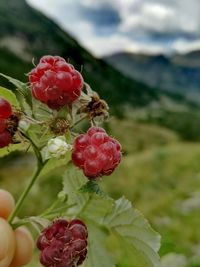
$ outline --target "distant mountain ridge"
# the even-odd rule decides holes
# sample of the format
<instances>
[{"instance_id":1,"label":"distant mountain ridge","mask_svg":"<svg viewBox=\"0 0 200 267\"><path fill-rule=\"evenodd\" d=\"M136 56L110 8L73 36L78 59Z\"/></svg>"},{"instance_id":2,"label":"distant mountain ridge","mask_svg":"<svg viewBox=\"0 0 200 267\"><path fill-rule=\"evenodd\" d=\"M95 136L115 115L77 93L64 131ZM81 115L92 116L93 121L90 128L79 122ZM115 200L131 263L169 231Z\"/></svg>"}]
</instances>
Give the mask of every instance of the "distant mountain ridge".
<instances>
[{"instance_id":1,"label":"distant mountain ridge","mask_svg":"<svg viewBox=\"0 0 200 267\"><path fill-rule=\"evenodd\" d=\"M195 51L184 55L180 55L180 54L169 57L162 55L155 55L157 56L140 54L124 53L118 53L104 58L108 63L114 66L123 73L129 77L153 87L163 90L169 91L173 93L179 93L185 96L190 99L200 102L200 51Z\"/></svg>"},{"instance_id":2,"label":"distant mountain ridge","mask_svg":"<svg viewBox=\"0 0 200 267\"><path fill-rule=\"evenodd\" d=\"M157 66L159 62L160 68L171 64L168 59L162 56L149 60L146 71L140 67L143 72L139 73L139 66L141 66L141 59L137 59L134 70L134 76L137 72L138 66L138 80L142 80L143 82L138 81L123 74L122 71L116 70L117 64L112 66L104 60L96 58L87 51L74 39L70 35L64 31L55 23L40 12L28 6L24 0L0 0L0 71L6 74L27 82L27 77L24 75L33 68L32 59L36 64L40 57L46 54L59 55L69 60L78 70L82 70L84 80L108 102L112 114L122 118L131 117L132 120L136 119L143 120L148 123L155 123L173 130L188 140L199 140L200 127L199 122L200 115L199 106L190 101L185 98L184 94L180 95L180 90L168 92L157 88L160 83L149 83L147 77L151 80L151 76L148 76L148 70L154 70L152 63ZM4 79L0 78L0 84L9 88L12 86ZM142 57L143 65L146 65L146 58ZM155 72L152 72L152 78L156 80ZM125 60L125 68L127 68L127 62L133 62ZM176 59L180 63L180 59Z\"/></svg>"},{"instance_id":3,"label":"distant mountain ridge","mask_svg":"<svg viewBox=\"0 0 200 267\"><path fill-rule=\"evenodd\" d=\"M127 104L133 107L146 105L152 102L159 101L160 97L166 95L157 90L128 78L122 74L103 60L97 59L77 43L70 35L65 32L55 23L38 11L32 8L23 0L0 0L0 23L1 27L0 36L0 72L4 73L25 81L27 80L24 74L28 72L33 66L31 61L33 57L36 63L40 57L45 54L60 55L69 60L80 70L83 65L83 74L85 81L89 83L93 89L98 91L102 97L106 99L113 108L121 112L121 106ZM5 81L1 79L1 84L9 85Z\"/></svg>"}]
</instances>

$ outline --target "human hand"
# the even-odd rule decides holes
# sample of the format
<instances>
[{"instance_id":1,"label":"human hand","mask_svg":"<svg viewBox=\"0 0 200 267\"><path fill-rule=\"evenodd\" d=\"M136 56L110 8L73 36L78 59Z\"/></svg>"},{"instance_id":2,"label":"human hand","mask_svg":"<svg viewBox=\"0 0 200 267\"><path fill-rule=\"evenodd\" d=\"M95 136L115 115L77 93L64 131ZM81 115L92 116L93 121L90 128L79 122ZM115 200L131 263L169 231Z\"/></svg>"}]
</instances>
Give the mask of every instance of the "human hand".
<instances>
[{"instance_id":1,"label":"human hand","mask_svg":"<svg viewBox=\"0 0 200 267\"><path fill-rule=\"evenodd\" d=\"M12 211L14 209L15 203L14 199L10 193L4 190L0 189L0 267L20 267L25 265L29 263L32 257L33 251L33 247L34 245L32 237L29 231L24 227L20 227L15 230L13 230L7 221L9 215Z\"/></svg>"}]
</instances>

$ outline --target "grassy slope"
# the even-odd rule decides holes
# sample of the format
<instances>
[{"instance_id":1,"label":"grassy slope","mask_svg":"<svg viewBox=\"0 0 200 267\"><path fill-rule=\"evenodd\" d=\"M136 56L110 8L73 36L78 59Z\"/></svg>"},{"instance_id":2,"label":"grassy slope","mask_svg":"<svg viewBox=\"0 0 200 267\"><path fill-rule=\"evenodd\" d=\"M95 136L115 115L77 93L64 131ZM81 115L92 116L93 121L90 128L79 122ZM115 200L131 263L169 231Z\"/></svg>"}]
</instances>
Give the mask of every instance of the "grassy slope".
<instances>
[{"instance_id":1,"label":"grassy slope","mask_svg":"<svg viewBox=\"0 0 200 267\"><path fill-rule=\"evenodd\" d=\"M112 117L109 122L105 126L106 130L115 138L120 141L123 145L123 153L126 155L132 154L136 154L141 151L155 147L162 146L173 143L178 141L178 136L173 132L167 129L158 126L142 123L138 123L131 119L121 120L116 119ZM124 135L124 129L127 132Z\"/></svg>"},{"instance_id":2,"label":"grassy slope","mask_svg":"<svg viewBox=\"0 0 200 267\"><path fill-rule=\"evenodd\" d=\"M145 108L144 114L143 112L141 116L141 114L140 110L137 111L133 113L135 118L138 122L147 123L161 126L170 129L178 134L182 140L196 141L200 142L200 126L199 122L200 118L200 112L199 108L194 107L177 109L176 107L171 109L164 106L160 106L160 108L153 109L149 108Z\"/></svg>"},{"instance_id":3,"label":"grassy slope","mask_svg":"<svg viewBox=\"0 0 200 267\"><path fill-rule=\"evenodd\" d=\"M123 158L122 164L111 177L105 177L102 182L102 186L115 197L119 197L123 194L129 198L134 203L135 207L141 210L163 237L162 242L161 255L174 251L183 253L190 259L197 256L193 251L198 244L200 239L200 232L198 231L199 219L199 212L196 206L185 213L183 209L185 201L191 198L191 194L198 191L200 184L200 169L199 165L200 153L200 144L184 143L178 141L178 137L174 134L163 128L121 121L112 120L110 124L110 132L115 136L122 138L123 147L129 148L129 154ZM16 159L1 160L0 186L8 189L17 197L28 176L30 175L34 168L34 162L32 156L31 155ZM35 187L30 196L28 204L24 206L21 214L36 214L41 211L51 203L57 193L60 189L61 171L57 171L50 176L51 184L47 177L43 177ZM128 263L124 263L119 267L130 267ZM125 126L127 130L126 138L123 137ZM133 149L136 144L137 152ZM12 181L17 178L18 183ZM37 266L33 262L31 266ZM198 267L198 265L189 265L192 266ZM17 172L19 177L15 176ZM128 146L132 146L131 150Z\"/></svg>"},{"instance_id":4,"label":"grassy slope","mask_svg":"<svg viewBox=\"0 0 200 267\"><path fill-rule=\"evenodd\" d=\"M199 206L200 198L199 194L200 180L200 169L199 165L200 153L200 145L189 143L179 143L163 147L150 149L142 152L136 155L127 156L121 165L113 176L105 180L104 186L115 198L123 194L127 197L132 200L136 207L143 212L148 219L153 223L154 227L161 233L162 239L161 255L165 254L171 251L185 254L190 260L194 257L200 256L194 252L195 248L199 245L200 236L199 225ZM190 196L197 194L196 198Z\"/></svg>"}]
</instances>

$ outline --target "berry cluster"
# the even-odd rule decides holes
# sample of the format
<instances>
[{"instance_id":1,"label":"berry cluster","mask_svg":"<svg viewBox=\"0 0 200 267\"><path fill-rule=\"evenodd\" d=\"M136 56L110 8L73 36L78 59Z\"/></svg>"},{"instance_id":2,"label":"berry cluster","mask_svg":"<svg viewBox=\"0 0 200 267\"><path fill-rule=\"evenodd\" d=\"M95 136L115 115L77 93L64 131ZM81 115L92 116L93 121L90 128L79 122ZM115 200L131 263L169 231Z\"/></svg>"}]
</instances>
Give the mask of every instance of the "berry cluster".
<instances>
[{"instance_id":1,"label":"berry cluster","mask_svg":"<svg viewBox=\"0 0 200 267\"><path fill-rule=\"evenodd\" d=\"M72 155L72 160L74 164L83 170L85 175L90 179L94 179L100 176L106 175L110 175L118 165L121 160L121 146L118 141L113 138L109 137L103 128L97 127L91 127L86 134L82 134L77 137L74 142L73 150Z\"/></svg>"},{"instance_id":2,"label":"berry cluster","mask_svg":"<svg viewBox=\"0 0 200 267\"><path fill-rule=\"evenodd\" d=\"M6 100L0 97L0 148L2 148L8 146L12 141L12 136L10 132L8 131L7 126L7 122L10 116L11 118L12 114L12 108L9 102Z\"/></svg>"},{"instance_id":3,"label":"berry cluster","mask_svg":"<svg viewBox=\"0 0 200 267\"><path fill-rule=\"evenodd\" d=\"M63 219L59 219L52 224L52 225L45 229L44 229L42 233L38 239L37 244L38 249L41 250L40 259L41 264L47 267L75 267L82 264L86 257L87 253L87 237L88 235L86 226L81 220L75 219L69 222Z\"/></svg>"},{"instance_id":4,"label":"berry cluster","mask_svg":"<svg viewBox=\"0 0 200 267\"><path fill-rule=\"evenodd\" d=\"M80 73L76 70L74 68L71 64L67 63L64 59L58 56L43 56L40 60L39 64L29 73L29 80L31 84L32 93L33 97L42 102L46 104L52 109L58 109L63 106L64 106L73 102L80 96L83 85L83 79Z\"/></svg>"}]
</instances>

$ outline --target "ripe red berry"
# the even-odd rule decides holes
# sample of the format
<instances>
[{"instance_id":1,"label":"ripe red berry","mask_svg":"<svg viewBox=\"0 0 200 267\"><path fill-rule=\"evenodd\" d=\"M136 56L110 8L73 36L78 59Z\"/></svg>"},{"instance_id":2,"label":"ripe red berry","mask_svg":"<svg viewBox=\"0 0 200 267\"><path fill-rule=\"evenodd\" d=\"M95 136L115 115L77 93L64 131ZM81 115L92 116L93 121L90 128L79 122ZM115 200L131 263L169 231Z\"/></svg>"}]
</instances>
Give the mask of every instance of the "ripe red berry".
<instances>
[{"instance_id":1,"label":"ripe red berry","mask_svg":"<svg viewBox=\"0 0 200 267\"><path fill-rule=\"evenodd\" d=\"M6 128L6 120L4 119L0 119L0 133L2 133Z\"/></svg>"},{"instance_id":2,"label":"ripe red berry","mask_svg":"<svg viewBox=\"0 0 200 267\"><path fill-rule=\"evenodd\" d=\"M40 261L43 266L48 267L54 266L55 267L75 267L83 263L86 257L87 253L87 237L88 235L86 226L81 220L75 219L69 222L63 219L58 219L60 220L55 221L52 225L45 229L43 231L37 241L37 247L41 252L40 257Z\"/></svg>"},{"instance_id":3,"label":"ripe red berry","mask_svg":"<svg viewBox=\"0 0 200 267\"><path fill-rule=\"evenodd\" d=\"M73 150L72 155L72 160L75 165L83 170L85 175L90 179L94 179L100 176L106 175L110 175L118 165L121 160L121 146L118 141L113 138L109 137L104 129L99 127L91 127L86 134L82 134L77 137L74 142Z\"/></svg>"},{"instance_id":4,"label":"ripe red berry","mask_svg":"<svg viewBox=\"0 0 200 267\"><path fill-rule=\"evenodd\" d=\"M5 119L9 118L12 114L12 108L9 102L3 98L0 97L0 119Z\"/></svg>"},{"instance_id":5,"label":"ripe red berry","mask_svg":"<svg viewBox=\"0 0 200 267\"><path fill-rule=\"evenodd\" d=\"M52 109L58 109L63 106L64 106L73 102L80 96L83 85L83 79L80 73L74 69L72 65L68 63L62 58L58 56L43 56L40 60L39 64L29 73L29 80L31 84L32 93L33 97L42 102L46 104Z\"/></svg>"},{"instance_id":6,"label":"ripe red berry","mask_svg":"<svg viewBox=\"0 0 200 267\"><path fill-rule=\"evenodd\" d=\"M0 134L0 148L2 148L8 146L12 141L12 137L10 133L6 130L5 130L1 133Z\"/></svg>"}]
</instances>

